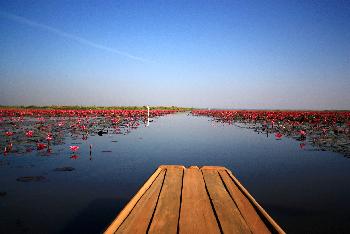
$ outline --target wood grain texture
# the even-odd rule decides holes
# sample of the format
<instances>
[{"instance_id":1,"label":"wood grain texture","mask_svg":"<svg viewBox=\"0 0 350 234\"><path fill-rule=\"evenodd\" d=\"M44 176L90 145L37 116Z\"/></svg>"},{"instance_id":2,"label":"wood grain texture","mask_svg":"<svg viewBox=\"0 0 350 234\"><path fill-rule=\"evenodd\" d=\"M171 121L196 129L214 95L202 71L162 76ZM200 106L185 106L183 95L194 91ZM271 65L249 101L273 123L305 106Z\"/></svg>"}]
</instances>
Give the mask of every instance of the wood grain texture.
<instances>
[{"instance_id":1,"label":"wood grain texture","mask_svg":"<svg viewBox=\"0 0 350 234\"><path fill-rule=\"evenodd\" d=\"M170 233L176 234L178 225L181 197L181 192L184 167L168 167L166 175L164 182L153 219L148 233Z\"/></svg>"},{"instance_id":2,"label":"wood grain texture","mask_svg":"<svg viewBox=\"0 0 350 234\"><path fill-rule=\"evenodd\" d=\"M179 223L179 233L214 233L212 234L221 233L213 211L211 205L209 198L206 191L204 181L201 173L199 169L195 167L188 168L190 169L185 169L184 173L182 195L182 200Z\"/></svg>"},{"instance_id":3,"label":"wood grain texture","mask_svg":"<svg viewBox=\"0 0 350 234\"><path fill-rule=\"evenodd\" d=\"M219 173L231 197L235 202L240 212L247 224L250 230L254 233L271 233L262 220L255 209L249 201L234 183L231 178L226 171L219 171Z\"/></svg>"},{"instance_id":4,"label":"wood grain texture","mask_svg":"<svg viewBox=\"0 0 350 234\"><path fill-rule=\"evenodd\" d=\"M221 179L218 173L218 171L214 170L208 170L202 169L202 171L207 188L208 191L213 204L220 223L222 229L224 233L251 233L249 228L241 215L239 210L227 191L223 184Z\"/></svg>"},{"instance_id":5,"label":"wood grain texture","mask_svg":"<svg viewBox=\"0 0 350 234\"><path fill-rule=\"evenodd\" d=\"M118 215L117 217L104 232L105 234L109 234L114 233L129 214L134 207L142 196L149 188L163 169L162 168L158 168L145 183L130 201L123 209Z\"/></svg>"},{"instance_id":6,"label":"wood grain texture","mask_svg":"<svg viewBox=\"0 0 350 234\"><path fill-rule=\"evenodd\" d=\"M107 229L104 233L175 233L276 233L285 233L279 226L266 212L249 193L230 171L224 167L218 166L205 166L200 169L196 166L192 166L187 169L183 166L179 165L161 165L146 182L120 213L117 217Z\"/></svg>"},{"instance_id":7,"label":"wood grain texture","mask_svg":"<svg viewBox=\"0 0 350 234\"><path fill-rule=\"evenodd\" d=\"M137 203L137 204L117 230L116 233L129 233L131 234L146 233L152 217L162 186L165 175L166 170L162 170L152 185L144 194Z\"/></svg>"},{"instance_id":8,"label":"wood grain texture","mask_svg":"<svg viewBox=\"0 0 350 234\"><path fill-rule=\"evenodd\" d=\"M216 170L217 171L222 170L226 170L226 168L221 166L204 166L200 168L202 169L200 170Z\"/></svg>"},{"instance_id":9,"label":"wood grain texture","mask_svg":"<svg viewBox=\"0 0 350 234\"><path fill-rule=\"evenodd\" d=\"M186 168L182 165L160 165L159 168L166 169L175 168L184 170Z\"/></svg>"}]
</instances>

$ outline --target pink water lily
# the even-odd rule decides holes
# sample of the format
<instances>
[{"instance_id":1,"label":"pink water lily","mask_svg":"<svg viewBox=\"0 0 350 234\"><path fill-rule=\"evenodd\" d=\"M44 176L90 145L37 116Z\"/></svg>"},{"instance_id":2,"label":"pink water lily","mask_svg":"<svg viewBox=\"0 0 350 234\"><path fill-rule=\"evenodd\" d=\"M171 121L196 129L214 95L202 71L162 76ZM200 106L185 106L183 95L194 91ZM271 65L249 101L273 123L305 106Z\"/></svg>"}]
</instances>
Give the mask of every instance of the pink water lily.
<instances>
[{"instance_id":1,"label":"pink water lily","mask_svg":"<svg viewBox=\"0 0 350 234\"><path fill-rule=\"evenodd\" d=\"M74 160L75 160L79 158L79 156L77 155L73 155L69 157Z\"/></svg>"},{"instance_id":2,"label":"pink water lily","mask_svg":"<svg viewBox=\"0 0 350 234\"><path fill-rule=\"evenodd\" d=\"M46 144L41 143L37 143L37 150L41 150L45 148L46 148Z\"/></svg>"},{"instance_id":3,"label":"pink water lily","mask_svg":"<svg viewBox=\"0 0 350 234\"><path fill-rule=\"evenodd\" d=\"M48 134L46 138L47 141L51 141L53 139L52 135Z\"/></svg>"},{"instance_id":4,"label":"pink water lily","mask_svg":"<svg viewBox=\"0 0 350 234\"><path fill-rule=\"evenodd\" d=\"M74 152L78 150L80 147L78 146L70 146L70 150Z\"/></svg>"},{"instance_id":5,"label":"pink water lily","mask_svg":"<svg viewBox=\"0 0 350 234\"><path fill-rule=\"evenodd\" d=\"M276 139L281 139L283 135L280 133L276 133L275 135Z\"/></svg>"},{"instance_id":6,"label":"pink water lily","mask_svg":"<svg viewBox=\"0 0 350 234\"><path fill-rule=\"evenodd\" d=\"M5 135L9 137L10 136L14 135L14 133L10 131L6 131L5 134Z\"/></svg>"},{"instance_id":7,"label":"pink water lily","mask_svg":"<svg viewBox=\"0 0 350 234\"><path fill-rule=\"evenodd\" d=\"M31 131L28 131L24 134L28 137L32 137L34 133L34 131L30 130Z\"/></svg>"}]
</instances>

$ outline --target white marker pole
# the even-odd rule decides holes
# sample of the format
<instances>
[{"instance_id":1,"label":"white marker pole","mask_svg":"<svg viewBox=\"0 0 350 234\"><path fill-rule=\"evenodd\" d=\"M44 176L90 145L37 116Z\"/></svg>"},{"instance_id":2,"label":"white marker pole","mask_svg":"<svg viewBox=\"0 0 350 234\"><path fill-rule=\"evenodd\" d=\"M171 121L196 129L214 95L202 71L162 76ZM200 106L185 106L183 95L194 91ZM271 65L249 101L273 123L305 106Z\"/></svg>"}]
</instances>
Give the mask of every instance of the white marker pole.
<instances>
[{"instance_id":1,"label":"white marker pole","mask_svg":"<svg viewBox=\"0 0 350 234\"><path fill-rule=\"evenodd\" d=\"M149 118L150 108L147 104L147 125L145 126L149 126Z\"/></svg>"}]
</instances>

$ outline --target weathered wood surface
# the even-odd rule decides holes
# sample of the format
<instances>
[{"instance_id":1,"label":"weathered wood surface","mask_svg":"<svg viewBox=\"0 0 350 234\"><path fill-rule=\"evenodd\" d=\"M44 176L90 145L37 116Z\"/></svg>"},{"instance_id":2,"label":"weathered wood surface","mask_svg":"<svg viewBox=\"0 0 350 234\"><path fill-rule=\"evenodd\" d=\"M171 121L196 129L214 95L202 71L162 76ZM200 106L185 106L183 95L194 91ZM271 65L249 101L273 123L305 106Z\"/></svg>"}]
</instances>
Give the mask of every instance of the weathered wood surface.
<instances>
[{"instance_id":1,"label":"weathered wood surface","mask_svg":"<svg viewBox=\"0 0 350 234\"><path fill-rule=\"evenodd\" d=\"M193 167L185 170L182 193L182 199L180 215L179 224L179 233L220 233L219 225L217 223L215 215L212 209L211 203L206 191L205 185L202 174L198 167Z\"/></svg>"},{"instance_id":2,"label":"weathered wood surface","mask_svg":"<svg viewBox=\"0 0 350 234\"><path fill-rule=\"evenodd\" d=\"M178 170L177 168L167 168L166 171L166 175L165 179L155 212L149 231L151 233L176 233L178 224L181 198L181 193L183 173L182 169Z\"/></svg>"},{"instance_id":3,"label":"weathered wood surface","mask_svg":"<svg viewBox=\"0 0 350 234\"><path fill-rule=\"evenodd\" d=\"M206 166L199 168L195 166L188 168L178 165L162 165L153 174L130 201L106 230L105 234L114 233L232 233L285 233L279 226L256 201L233 175L232 172L224 167Z\"/></svg>"}]
</instances>

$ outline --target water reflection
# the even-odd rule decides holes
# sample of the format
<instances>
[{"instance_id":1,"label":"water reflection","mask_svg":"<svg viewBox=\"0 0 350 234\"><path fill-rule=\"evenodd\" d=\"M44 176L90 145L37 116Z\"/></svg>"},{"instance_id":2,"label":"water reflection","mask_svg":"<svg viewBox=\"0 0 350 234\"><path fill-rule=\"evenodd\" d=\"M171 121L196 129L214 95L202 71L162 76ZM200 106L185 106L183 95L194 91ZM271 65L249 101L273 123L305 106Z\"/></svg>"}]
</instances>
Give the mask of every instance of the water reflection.
<instances>
[{"instance_id":1,"label":"water reflection","mask_svg":"<svg viewBox=\"0 0 350 234\"><path fill-rule=\"evenodd\" d=\"M48 156L52 151L53 146L63 144L68 135L73 139L80 139L87 141L88 137L96 135L100 136L112 134L121 134L125 135L136 129L144 123L149 127L150 119L150 115L152 118L176 112L174 111L153 110L151 113L147 105L147 113L144 111L133 110L87 111L57 111L34 110L0 110L0 147L4 149L3 154L6 155L10 153L19 154L32 151L34 145L38 151L48 149L43 156ZM78 157L72 157L75 159Z\"/></svg>"},{"instance_id":2,"label":"water reflection","mask_svg":"<svg viewBox=\"0 0 350 234\"><path fill-rule=\"evenodd\" d=\"M105 128L97 128L93 131L89 130L87 140L82 139L81 129L77 127L74 134L69 130L61 132L62 136L60 144L52 144L52 150L49 157L41 157L46 154L47 148L38 151L35 142L25 140L23 144L33 150L22 154L12 151L0 159L0 193L6 195L0 196L0 233L20 233L24 231L31 233L59 233L73 231L87 233L97 233L110 223L121 208L134 194L160 164L181 164L186 166L219 165L229 168L257 200L288 233L303 233L341 231L350 230L347 213L350 208L350 190L348 183L350 176L350 165L347 159L335 156L333 152L300 150L300 141L285 137L276 141L273 132L267 138L264 132L255 132L240 125L229 125L213 121L206 117L196 117L186 114L175 114L156 119L147 128L145 117L136 130L131 129L127 134L127 126L118 125L118 130L108 126L108 134L98 135L97 131ZM18 177L47 178L25 182L17 181ZM69 146L80 146L76 153L72 153ZM80 155L76 160L70 159L71 155ZM52 143L57 140L54 133Z\"/></svg>"},{"instance_id":3,"label":"water reflection","mask_svg":"<svg viewBox=\"0 0 350 234\"><path fill-rule=\"evenodd\" d=\"M284 136L289 137L301 142L299 146L302 150L308 144L314 148L311 150L331 151L343 154L345 157L350 158L350 111L258 111L236 110L196 110L191 112L195 116L206 116L211 117L214 122L226 123L241 128L253 129L257 134L262 133L269 137L269 133L275 135L276 140L281 140Z\"/></svg>"}]
</instances>

